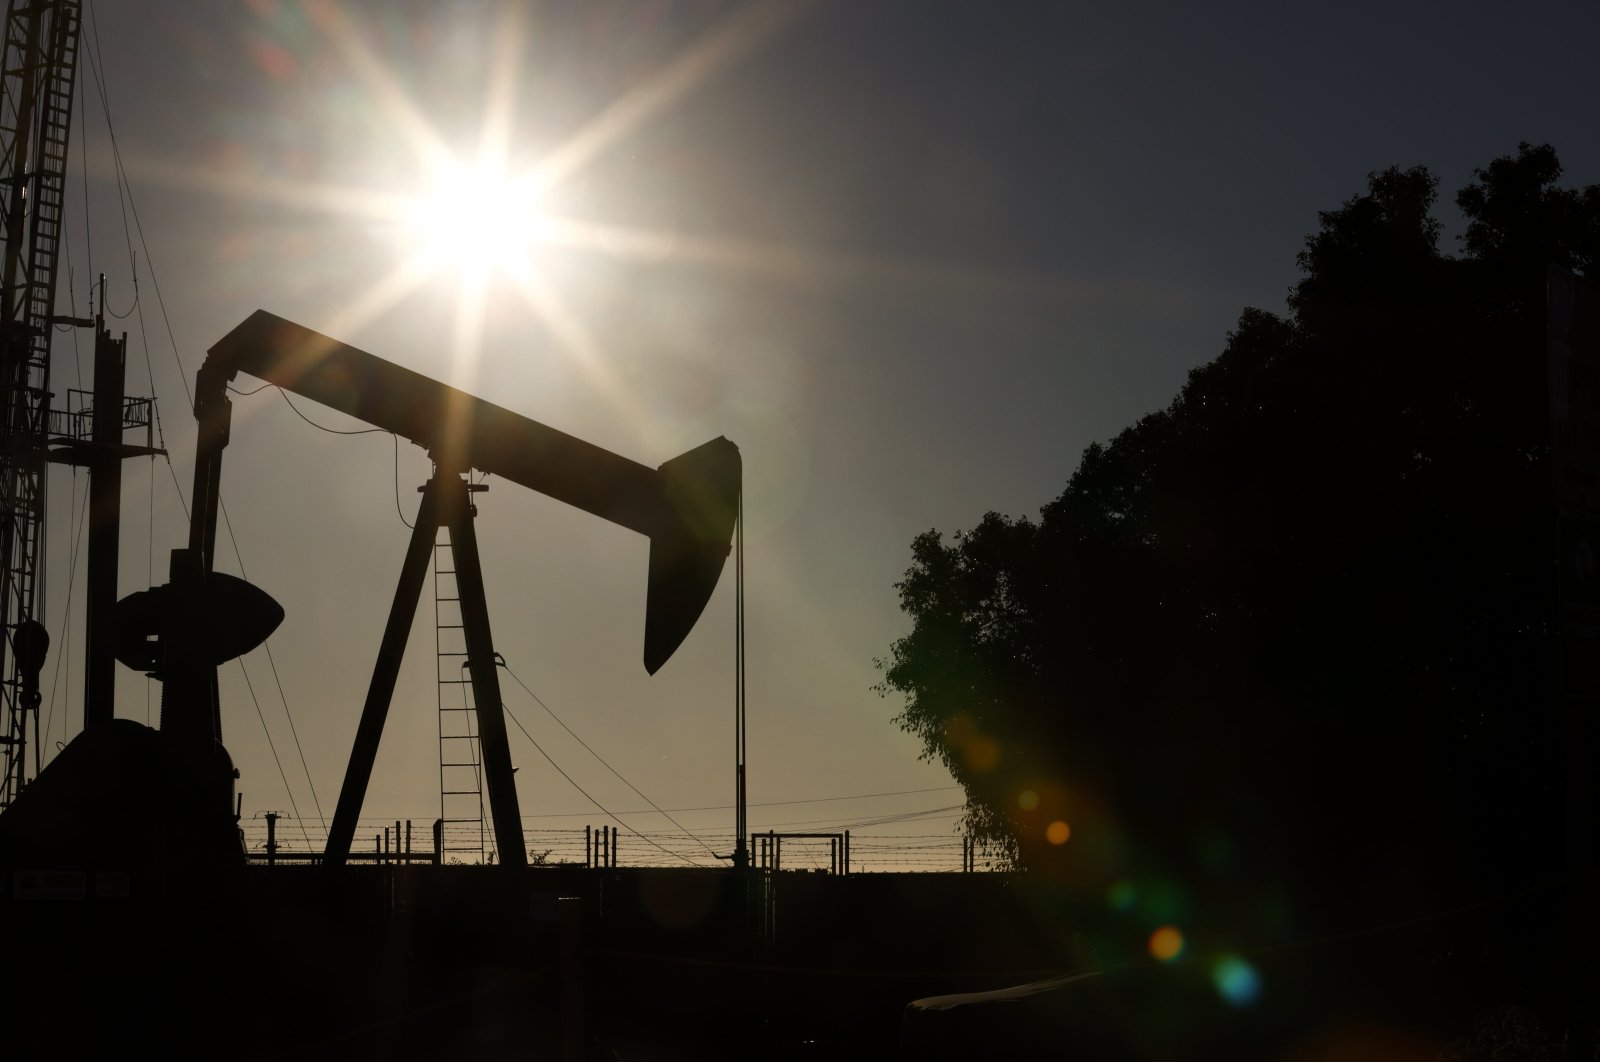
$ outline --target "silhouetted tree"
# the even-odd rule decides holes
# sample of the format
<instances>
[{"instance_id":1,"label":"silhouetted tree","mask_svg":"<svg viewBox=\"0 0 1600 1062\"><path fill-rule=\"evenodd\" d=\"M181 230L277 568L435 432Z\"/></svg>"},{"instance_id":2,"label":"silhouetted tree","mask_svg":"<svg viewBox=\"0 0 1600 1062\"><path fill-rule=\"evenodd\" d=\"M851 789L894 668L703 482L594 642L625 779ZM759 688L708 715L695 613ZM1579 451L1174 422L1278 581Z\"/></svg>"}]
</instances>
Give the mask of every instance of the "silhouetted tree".
<instances>
[{"instance_id":1,"label":"silhouetted tree","mask_svg":"<svg viewBox=\"0 0 1600 1062\"><path fill-rule=\"evenodd\" d=\"M1592 274L1600 251L1600 188L1560 189L1556 152L1526 145L1482 169L1456 199L1467 220L1461 257L1440 253L1435 178L1420 167L1371 174L1367 192L1324 214L1301 254L1287 317L1247 308L1219 357L1194 370L1171 405L1086 451L1065 489L1034 521L989 514L971 531L919 535L899 593L913 626L884 659L881 692L905 697L898 721L968 789L968 827L997 842L1015 841L1023 864L1093 890L1124 881L1165 888L1177 904L1260 925L1317 924L1465 898L1551 873L1561 834L1560 705L1555 692L1553 521L1547 460L1544 274L1550 262Z\"/></svg>"}]
</instances>

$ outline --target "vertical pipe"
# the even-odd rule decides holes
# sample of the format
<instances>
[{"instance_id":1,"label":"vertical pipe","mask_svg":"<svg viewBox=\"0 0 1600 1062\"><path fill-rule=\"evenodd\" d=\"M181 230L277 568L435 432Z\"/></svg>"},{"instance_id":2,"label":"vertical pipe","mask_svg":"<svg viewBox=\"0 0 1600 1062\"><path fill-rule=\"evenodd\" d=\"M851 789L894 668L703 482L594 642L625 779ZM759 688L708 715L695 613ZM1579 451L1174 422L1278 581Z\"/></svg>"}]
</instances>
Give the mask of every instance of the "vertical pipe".
<instances>
[{"instance_id":1,"label":"vertical pipe","mask_svg":"<svg viewBox=\"0 0 1600 1062\"><path fill-rule=\"evenodd\" d=\"M734 864L739 869L749 864L746 774L746 689L743 545L743 504L742 484L736 499L735 541L736 653L736 724L735 728L736 750L736 830Z\"/></svg>"},{"instance_id":2,"label":"vertical pipe","mask_svg":"<svg viewBox=\"0 0 1600 1062\"><path fill-rule=\"evenodd\" d=\"M577 897L560 897L557 902L558 963L560 991L561 1056L564 1062L577 1062L590 1056L586 1048L584 1000L582 913L582 899Z\"/></svg>"},{"instance_id":3,"label":"vertical pipe","mask_svg":"<svg viewBox=\"0 0 1600 1062\"><path fill-rule=\"evenodd\" d=\"M108 330L96 327L93 388L92 445L90 452L90 502L85 593L87 614L85 660L84 710L85 730L112 721L114 714L116 657L114 653L123 454L117 451L121 443L126 340L114 340Z\"/></svg>"}]
</instances>

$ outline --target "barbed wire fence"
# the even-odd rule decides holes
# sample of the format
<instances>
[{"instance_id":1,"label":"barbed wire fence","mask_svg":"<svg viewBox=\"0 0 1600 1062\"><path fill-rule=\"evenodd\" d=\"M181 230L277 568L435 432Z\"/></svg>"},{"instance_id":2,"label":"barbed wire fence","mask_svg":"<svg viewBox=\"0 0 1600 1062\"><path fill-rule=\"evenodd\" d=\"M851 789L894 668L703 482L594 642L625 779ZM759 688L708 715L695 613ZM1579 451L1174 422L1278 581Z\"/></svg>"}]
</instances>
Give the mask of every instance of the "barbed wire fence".
<instances>
[{"instance_id":1,"label":"barbed wire fence","mask_svg":"<svg viewBox=\"0 0 1600 1062\"><path fill-rule=\"evenodd\" d=\"M851 829L848 873L995 872L1010 869L1003 853L959 834L881 833ZM624 867L683 867L730 866L731 859L711 860L702 844L723 856L731 856L734 845L733 831L630 830L617 830L607 848L611 864ZM591 865L600 862L600 832L607 827L597 822L589 827L524 827L523 840L529 862L535 865ZM353 852L404 858L408 834L413 860L434 850L434 819L360 818ZM302 861L319 855L326 836L321 824L278 815L275 836L277 858ZM829 871L834 855L826 838L788 836L775 828L770 835L783 837L782 866L783 871ZM248 857L265 861L269 839L268 817L264 814L240 821ZM447 849L452 839L477 838L476 827L447 825L443 829ZM762 829L750 834L752 844L770 834Z\"/></svg>"}]
</instances>

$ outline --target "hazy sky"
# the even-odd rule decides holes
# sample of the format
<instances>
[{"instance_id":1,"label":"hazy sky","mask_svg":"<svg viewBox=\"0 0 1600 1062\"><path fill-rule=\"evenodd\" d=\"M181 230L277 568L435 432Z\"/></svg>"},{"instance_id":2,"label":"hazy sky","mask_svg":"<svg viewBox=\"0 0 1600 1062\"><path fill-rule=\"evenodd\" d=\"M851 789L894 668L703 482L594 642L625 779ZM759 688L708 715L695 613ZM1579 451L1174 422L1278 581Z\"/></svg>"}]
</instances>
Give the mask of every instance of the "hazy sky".
<instances>
[{"instance_id":1,"label":"hazy sky","mask_svg":"<svg viewBox=\"0 0 1600 1062\"><path fill-rule=\"evenodd\" d=\"M893 590L918 531L970 527L989 509L1028 515L1059 493L1083 448L1169 400L1190 368L1215 355L1245 304L1281 310L1304 236L1379 167L1425 163L1440 177L1447 239L1459 230L1449 201L1475 168L1527 141L1555 143L1575 184L1600 180L1591 80L1600 12L1591 2L1118 4L893 2L494 4L261 0L231 4L96 0L83 56L97 58L133 199L140 305L130 317L129 392L156 391L176 478L188 494L194 432L183 389L208 346L259 306L652 466L719 434L741 446L746 472L750 799L757 803L950 786L890 722L899 705L874 694L875 661L905 629ZM662 808L732 802L733 598L730 570L700 626L657 677L640 666L646 540L508 483L491 481L479 518L497 650L558 715ZM396 453L388 435L330 436L305 425L271 389L237 399L223 493L247 574L288 611L271 649L324 813L331 815L408 533L396 513ZM430 170L450 154L471 167L487 142L510 172L548 175L526 260L476 288L458 262L435 259L431 275L404 273L443 215L472 227L471 203L408 218L393 205L427 191ZM432 608L426 591L364 814L431 821L438 805ZM75 300L82 307L92 271L110 273L110 311L125 313L135 294L100 90L86 61L79 82L89 106L73 144L90 177L69 187ZM122 593L162 581L185 526L166 465L127 465ZM291 806L237 663L224 669L224 738L241 769L245 815ZM645 806L508 680L506 704L571 776L614 811ZM512 727L522 812L543 827L603 820ZM960 802L951 790L753 810L751 824L855 821ZM303 818L317 818L271 668L259 651L245 665ZM56 473L48 623L60 651L70 549L70 473ZM81 681L69 663L52 692L45 672L52 747L81 726ZM410 518L429 468L422 450L399 446L399 503ZM145 680L124 671L118 714L146 718ZM730 831L731 810L679 815L695 829ZM361 427L302 401L301 409L332 428ZM55 390L77 385L66 343ZM948 834L949 817L895 828Z\"/></svg>"}]
</instances>

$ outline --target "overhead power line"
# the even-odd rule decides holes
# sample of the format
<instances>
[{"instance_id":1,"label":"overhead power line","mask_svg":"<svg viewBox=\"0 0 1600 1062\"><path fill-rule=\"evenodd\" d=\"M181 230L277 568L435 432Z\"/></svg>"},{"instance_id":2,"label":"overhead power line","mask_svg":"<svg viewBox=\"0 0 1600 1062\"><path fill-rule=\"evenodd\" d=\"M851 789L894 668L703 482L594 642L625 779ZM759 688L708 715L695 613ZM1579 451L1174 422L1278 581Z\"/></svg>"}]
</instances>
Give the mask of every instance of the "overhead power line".
<instances>
[{"instance_id":1,"label":"overhead power line","mask_svg":"<svg viewBox=\"0 0 1600 1062\"><path fill-rule=\"evenodd\" d=\"M772 807L855 800L871 799L949 791L962 788L957 785L952 785L863 794L758 802L750 802L747 807ZM674 813L732 810L736 805L722 804L665 809ZM571 812L526 814L520 817L526 819L573 818L588 814L588 812ZM647 814L652 809L638 809L618 813L623 814Z\"/></svg>"},{"instance_id":2,"label":"overhead power line","mask_svg":"<svg viewBox=\"0 0 1600 1062\"><path fill-rule=\"evenodd\" d=\"M112 152L114 170L131 264L136 262L131 236L128 232L128 222L130 218L147 266L174 360L178 367L180 380L189 405L193 406L193 395L160 287L154 264L142 226L116 136L109 103L109 93L103 69L104 63L99 58L99 42L93 8L91 3L89 23L93 41L88 53L90 69L100 101ZM321 817L320 803L298 736L269 645L264 646L273 673L313 800ZM295 801L273 741L257 700L256 709L292 805ZM231 544L243 575L244 567L239 546L228 519L225 503L220 508ZM167 463L177 489L179 500L187 518L189 512L180 483L168 455ZM254 701L255 694L246 674L246 682ZM140 306L135 279L135 307ZM148 344L146 344L147 364L148 368ZM245 668L241 657L240 667ZM141 310L141 334L143 329Z\"/></svg>"},{"instance_id":3,"label":"overhead power line","mask_svg":"<svg viewBox=\"0 0 1600 1062\"><path fill-rule=\"evenodd\" d=\"M704 867L704 865L689 857L669 849L635 829L609 810L580 786L539 744L508 707L502 704L503 711L553 768L598 809L627 831L672 856L696 866Z\"/></svg>"},{"instance_id":4,"label":"overhead power line","mask_svg":"<svg viewBox=\"0 0 1600 1062\"><path fill-rule=\"evenodd\" d=\"M613 767L579 736L536 694L523 681L501 657L499 663L510 677L576 741L609 771L649 804L658 813L664 816L675 826L693 838L714 858L722 858L706 844L664 810Z\"/></svg>"}]
</instances>

